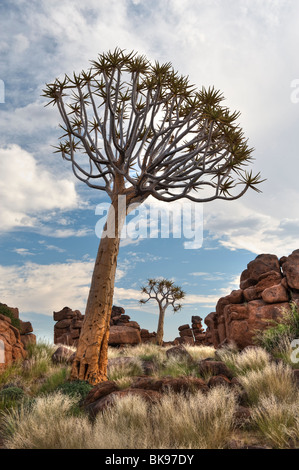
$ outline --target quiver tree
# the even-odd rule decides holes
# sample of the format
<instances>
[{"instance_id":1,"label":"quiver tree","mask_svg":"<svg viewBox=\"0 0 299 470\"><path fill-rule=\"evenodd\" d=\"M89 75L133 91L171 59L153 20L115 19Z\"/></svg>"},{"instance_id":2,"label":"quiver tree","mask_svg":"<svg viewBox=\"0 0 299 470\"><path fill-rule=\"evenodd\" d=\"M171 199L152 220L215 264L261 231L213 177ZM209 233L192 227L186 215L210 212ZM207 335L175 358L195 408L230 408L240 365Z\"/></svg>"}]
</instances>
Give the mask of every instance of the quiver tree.
<instances>
[{"instance_id":1,"label":"quiver tree","mask_svg":"<svg viewBox=\"0 0 299 470\"><path fill-rule=\"evenodd\" d=\"M156 343L161 346L163 344L164 330L164 322L166 309L170 306L172 307L174 313L178 311L182 308L182 304L179 302L185 298L185 292L178 286L174 285L174 282L166 279L148 279L147 285L143 286L141 289L142 294L146 295L147 298L139 300L142 305L146 303L153 298L158 303L159 309L159 315L157 333L156 339Z\"/></svg>"},{"instance_id":2,"label":"quiver tree","mask_svg":"<svg viewBox=\"0 0 299 470\"><path fill-rule=\"evenodd\" d=\"M106 379L109 327L120 234L126 216L135 204L140 204L150 196L162 201L174 201L184 198L197 202L207 202L217 199L234 200L244 195L248 188L256 189L260 177L244 170L252 158L252 150L248 146L241 129L236 123L239 114L222 106L223 96L212 88L198 90L190 84L188 78L176 73L170 64L150 63L144 56L117 50L100 55L89 70L47 84L43 95L58 108L62 121L63 136L57 149L65 160L69 161L77 178L93 188L106 192L111 200L111 210L107 220L115 219L115 229L113 234L107 235L106 226L101 239L93 273L83 326L71 375L72 379L86 380L94 384ZM125 202L119 211L118 196L122 196Z\"/></svg>"}]
</instances>

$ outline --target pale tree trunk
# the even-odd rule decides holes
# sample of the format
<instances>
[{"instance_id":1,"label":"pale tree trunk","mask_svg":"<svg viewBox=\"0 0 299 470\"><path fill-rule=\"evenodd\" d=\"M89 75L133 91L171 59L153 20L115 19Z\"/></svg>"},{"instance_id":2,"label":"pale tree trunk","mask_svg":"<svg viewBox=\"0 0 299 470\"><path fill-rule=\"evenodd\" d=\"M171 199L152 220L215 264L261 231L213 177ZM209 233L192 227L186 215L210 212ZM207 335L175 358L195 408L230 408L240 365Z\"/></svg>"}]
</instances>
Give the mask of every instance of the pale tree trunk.
<instances>
[{"instance_id":1,"label":"pale tree trunk","mask_svg":"<svg viewBox=\"0 0 299 470\"><path fill-rule=\"evenodd\" d=\"M109 223L115 215L115 236L111 238L107 236L101 238L93 273L86 310L75 359L73 363L71 374L71 380L84 380L94 385L107 379L108 347L111 311L112 307L117 260L119 250L120 236L122 227L125 220L126 210L119 217L117 197L112 203L104 230L105 233L109 227Z\"/></svg>"},{"instance_id":2,"label":"pale tree trunk","mask_svg":"<svg viewBox=\"0 0 299 470\"><path fill-rule=\"evenodd\" d=\"M157 332L156 340L156 344L162 346L163 342L164 332L164 326L165 310L167 310L160 305L159 306L159 316Z\"/></svg>"}]
</instances>

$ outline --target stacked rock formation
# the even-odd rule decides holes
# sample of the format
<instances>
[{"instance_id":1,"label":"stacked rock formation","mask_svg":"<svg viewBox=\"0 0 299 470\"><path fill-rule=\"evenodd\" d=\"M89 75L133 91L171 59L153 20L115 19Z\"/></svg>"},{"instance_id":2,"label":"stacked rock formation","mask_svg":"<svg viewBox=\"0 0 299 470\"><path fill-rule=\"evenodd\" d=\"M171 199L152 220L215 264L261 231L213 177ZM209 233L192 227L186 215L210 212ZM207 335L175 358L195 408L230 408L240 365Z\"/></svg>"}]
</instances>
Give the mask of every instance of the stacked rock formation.
<instances>
[{"instance_id":1,"label":"stacked rock formation","mask_svg":"<svg viewBox=\"0 0 299 470\"><path fill-rule=\"evenodd\" d=\"M36 342L36 336L32 333L33 329L30 322L24 322L19 319L19 309L10 307L4 304L1 304L10 310L14 318L19 320L20 329L13 326L10 318L4 315L0 314L0 341L1 339L0 348L0 372L4 370L9 365L15 361L25 359L26 355L26 347L28 344Z\"/></svg>"},{"instance_id":2,"label":"stacked rock formation","mask_svg":"<svg viewBox=\"0 0 299 470\"><path fill-rule=\"evenodd\" d=\"M204 320L207 326L205 342L218 347L227 342L233 342L241 349L253 344L253 338L257 331L263 330L272 325L272 321L279 321L284 312L290 311L290 301L295 301L299 307L299 250L295 250L290 256L279 259L273 254L263 254L258 256L247 265L247 269L241 274L240 283L240 289L233 291L227 296L220 298L216 306L216 311L209 314Z\"/></svg>"},{"instance_id":3,"label":"stacked rock formation","mask_svg":"<svg viewBox=\"0 0 299 470\"><path fill-rule=\"evenodd\" d=\"M125 310L120 307L113 306L111 314L110 326L109 345L114 346L132 345L139 344L142 342L150 342L155 339L156 333L151 333L147 330L141 329L139 324L135 321L131 321L129 316L125 314ZM84 318L84 316L78 310L72 311L70 308L66 307L58 312L54 312L54 319L57 323L54 326L54 343L75 346L77 346Z\"/></svg>"},{"instance_id":4,"label":"stacked rock formation","mask_svg":"<svg viewBox=\"0 0 299 470\"><path fill-rule=\"evenodd\" d=\"M189 324L182 325L178 328L180 336L174 340L174 344L179 344L200 345L205 344L206 339L206 335L204 330L202 326L202 318L198 316L192 316L191 320L192 324L191 329Z\"/></svg>"}]
</instances>

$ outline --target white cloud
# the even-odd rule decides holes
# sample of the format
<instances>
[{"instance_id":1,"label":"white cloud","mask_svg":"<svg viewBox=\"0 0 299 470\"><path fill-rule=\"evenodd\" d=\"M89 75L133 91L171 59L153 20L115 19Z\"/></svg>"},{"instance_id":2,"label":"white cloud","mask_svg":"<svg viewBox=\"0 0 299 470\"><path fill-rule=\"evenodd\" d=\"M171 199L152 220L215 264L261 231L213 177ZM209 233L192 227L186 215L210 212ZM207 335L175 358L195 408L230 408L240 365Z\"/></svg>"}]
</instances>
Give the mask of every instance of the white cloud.
<instances>
[{"instance_id":1,"label":"white cloud","mask_svg":"<svg viewBox=\"0 0 299 470\"><path fill-rule=\"evenodd\" d=\"M33 256L36 255L28 250L29 249L24 248L17 248L13 250L12 251L22 256Z\"/></svg>"},{"instance_id":2,"label":"white cloud","mask_svg":"<svg viewBox=\"0 0 299 470\"><path fill-rule=\"evenodd\" d=\"M76 208L78 204L74 183L50 173L46 168L36 162L32 155L16 145L12 145L5 148L0 148L0 192L1 206L0 210L1 224L0 231L7 231L19 227L35 227L37 223L37 216L44 211L49 211L54 209L67 210Z\"/></svg>"}]
</instances>

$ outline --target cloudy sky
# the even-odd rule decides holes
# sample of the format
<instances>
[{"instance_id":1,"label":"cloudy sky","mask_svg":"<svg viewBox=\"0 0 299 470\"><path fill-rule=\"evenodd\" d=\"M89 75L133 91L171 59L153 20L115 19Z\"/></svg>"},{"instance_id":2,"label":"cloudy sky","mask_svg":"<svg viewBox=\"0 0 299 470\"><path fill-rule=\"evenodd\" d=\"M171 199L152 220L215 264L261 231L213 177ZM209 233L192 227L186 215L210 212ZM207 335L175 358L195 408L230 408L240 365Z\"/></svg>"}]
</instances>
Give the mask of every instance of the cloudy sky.
<instances>
[{"instance_id":1,"label":"cloudy sky","mask_svg":"<svg viewBox=\"0 0 299 470\"><path fill-rule=\"evenodd\" d=\"M203 205L203 243L201 247L186 249L186 239L160 238L124 240L120 250L114 304L123 306L128 314L144 328L156 330L157 308L155 304L139 305L139 289L148 277L164 276L175 280L188 293L183 310L175 315L169 313L166 319L166 339L174 339L179 325L190 322L192 314L204 316L214 310L217 299L237 287L240 273L257 254L268 253L287 255L299 247L298 179L299 169L299 70L298 55L299 33L299 2L295 0L99 0L1 0L0 8L0 302L19 307L22 318L31 320L38 337L53 338L52 312L67 306L83 312L99 239L94 232L100 215L95 214L96 204L108 202L104 194L86 187L73 176L71 167L52 151L59 135L59 115L54 108L44 107L46 101L41 96L45 84L65 74L86 69L99 53L118 47L143 53L150 59L165 62L171 61L175 69L190 77L190 81L199 87L212 85L223 92L228 107L241 111L240 123L255 150L254 171L260 171L267 180L262 186L263 194L252 192L235 202L214 202Z\"/></svg>"}]
</instances>

